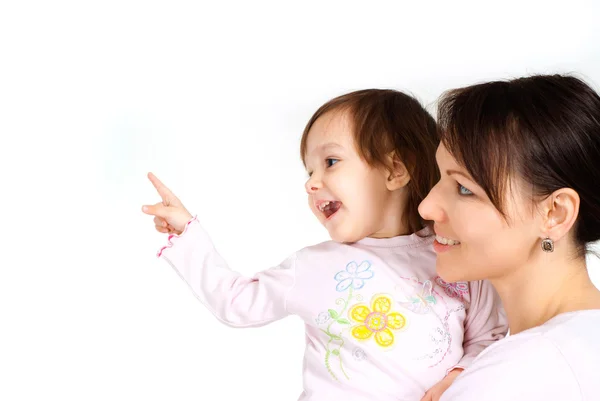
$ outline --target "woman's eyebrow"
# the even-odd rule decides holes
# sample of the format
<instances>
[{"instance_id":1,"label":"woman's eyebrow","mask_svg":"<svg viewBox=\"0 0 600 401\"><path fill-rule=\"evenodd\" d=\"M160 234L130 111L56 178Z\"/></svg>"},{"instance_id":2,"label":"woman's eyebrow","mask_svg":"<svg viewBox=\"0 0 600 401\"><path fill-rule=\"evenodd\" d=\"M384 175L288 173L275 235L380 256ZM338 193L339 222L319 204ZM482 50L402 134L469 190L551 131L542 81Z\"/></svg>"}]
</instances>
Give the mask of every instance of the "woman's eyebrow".
<instances>
[{"instance_id":1,"label":"woman's eyebrow","mask_svg":"<svg viewBox=\"0 0 600 401\"><path fill-rule=\"evenodd\" d=\"M448 175L458 175L462 176L470 181L474 181L473 180L471 177L464 173L460 171L451 169L448 169L444 172Z\"/></svg>"}]
</instances>

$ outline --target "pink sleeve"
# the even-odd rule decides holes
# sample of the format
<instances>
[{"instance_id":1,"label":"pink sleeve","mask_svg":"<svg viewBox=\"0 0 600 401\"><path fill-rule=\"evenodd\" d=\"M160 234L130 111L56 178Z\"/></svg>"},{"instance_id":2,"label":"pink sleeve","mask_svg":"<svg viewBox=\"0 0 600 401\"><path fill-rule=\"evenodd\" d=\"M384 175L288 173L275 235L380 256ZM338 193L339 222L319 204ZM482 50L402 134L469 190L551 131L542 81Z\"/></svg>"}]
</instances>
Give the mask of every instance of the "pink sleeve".
<instances>
[{"instance_id":1,"label":"pink sleeve","mask_svg":"<svg viewBox=\"0 0 600 401\"><path fill-rule=\"evenodd\" d=\"M254 277L245 277L229 268L227 264L216 250L211 240L198 221L194 217L188 224L181 235L169 235L168 244L159 251L158 256L166 260L189 286L197 298L223 323L233 327L258 327L287 316L286 298L295 281L295 255L290 256L280 265L256 274Z\"/></svg>"},{"instance_id":2,"label":"pink sleeve","mask_svg":"<svg viewBox=\"0 0 600 401\"><path fill-rule=\"evenodd\" d=\"M502 306L501 301L496 291L488 281L469 282L470 290L470 304L467 310L467 316L464 325L464 338L463 342L464 356L454 368L460 368L465 369L470 365L477 355L487 347L497 341L505 337L508 331L508 324L504 310Z\"/></svg>"}]
</instances>

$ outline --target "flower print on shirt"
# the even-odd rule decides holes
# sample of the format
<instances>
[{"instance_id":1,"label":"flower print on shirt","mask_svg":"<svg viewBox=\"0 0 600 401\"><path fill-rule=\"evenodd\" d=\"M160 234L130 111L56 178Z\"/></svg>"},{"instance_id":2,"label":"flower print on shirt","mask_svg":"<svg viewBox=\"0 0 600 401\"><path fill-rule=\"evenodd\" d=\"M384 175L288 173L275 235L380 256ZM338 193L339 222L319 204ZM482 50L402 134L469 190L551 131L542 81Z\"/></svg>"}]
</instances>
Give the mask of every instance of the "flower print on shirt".
<instances>
[{"instance_id":1,"label":"flower print on shirt","mask_svg":"<svg viewBox=\"0 0 600 401\"><path fill-rule=\"evenodd\" d=\"M362 302L362 296L354 291L361 289L365 286L366 281L374 277L374 272L370 261L366 260L359 263L352 261L346 264L345 269L338 272L333 278L337 283L335 288L337 292L347 292L345 297L336 299L336 303L337 307L319 313L315 320L318 325L327 325L320 330L329 338L326 344L325 366L333 379L338 380L338 376L334 370L341 372L346 379L350 379L344 368L344 362L341 351L345 344L343 333L351 328L351 324L350 320L345 318L345 314L349 307L351 301L358 302ZM352 354L354 358L361 358L360 352ZM338 364L332 364L332 358L337 358Z\"/></svg>"},{"instance_id":2,"label":"flower print on shirt","mask_svg":"<svg viewBox=\"0 0 600 401\"><path fill-rule=\"evenodd\" d=\"M352 352L352 355L355 360L360 362L366 360L367 358L366 352L361 348L360 347L356 347Z\"/></svg>"},{"instance_id":3,"label":"flower print on shirt","mask_svg":"<svg viewBox=\"0 0 600 401\"><path fill-rule=\"evenodd\" d=\"M351 319L358 324L353 327L351 331L352 336L358 340L367 340L373 337L376 344L383 348L387 348L393 345L395 341L395 336L394 331L399 331L406 328L407 324L407 320L405 316L398 312L392 311L393 301L389 295L379 294L374 296L370 307L364 304L359 304L355 305L349 310L348 314Z\"/></svg>"},{"instance_id":4,"label":"flower print on shirt","mask_svg":"<svg viewBox=\"0 0 600 401\"><path fill-rule=\"evenodd\" d=\"M327 312L321 312L315 320L315 322L319 325L328 323L331 319L331 317L329 313Z\"/></svg>"},{"instance_id":5,"label":"flower print on shirt","mask_svg":"<svg viewBox=\"0 0 600 401\"><path fill-rule=\"evenodd\" d=\"M445 293L450 297L460 300L462 303L466 303L465 296L469 294L469 288L467 283L465 282L448 283L444 281L440 276L436 276L434 280L439 286L443 288Z\"/></svg>"},{"instance_id":6,"label":"flower print on shirt","mask_svg":"<svg viewBox=\"0 0 600 401\"><path fill-rule=\"evenodd\" d=\"M359 290L363 288L366 280L370 279L374 276L374 272L371 270L371 263L368 261L362 261L359 266L356 262L352 261L346 265L346 269L337 273L334 278L338 283L335 289L339 292L343 292L350 287L355 290Z\"/></svg>"}]
</instances>

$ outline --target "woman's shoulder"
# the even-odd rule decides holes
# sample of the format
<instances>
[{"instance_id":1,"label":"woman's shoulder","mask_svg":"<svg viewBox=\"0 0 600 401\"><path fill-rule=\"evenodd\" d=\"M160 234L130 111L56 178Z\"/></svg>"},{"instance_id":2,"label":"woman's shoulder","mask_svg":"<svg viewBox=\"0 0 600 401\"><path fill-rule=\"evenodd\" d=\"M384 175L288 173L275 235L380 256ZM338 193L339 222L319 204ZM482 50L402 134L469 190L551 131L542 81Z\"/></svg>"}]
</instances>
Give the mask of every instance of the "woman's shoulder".
<instances>
[{"instance_id":1,"label":"woman's shoulder","mask_svg":"<svg viewBox=\"0 0 600 401\"><path fill-rule=\"evenodd\" d=\"M593 362L595 366L600 366L600 309L594 310L584 310L560 314L541 325L523 332L516 335L510 335L482 352L481 359L490 354L488 358L507 360L509 355L514 361L528 360L527 365L538 365L548 362L551 357L555 363L567 364L576 373L584 373L581 368L590 368L589 363ZM507 362L508 366L517 362Z\"/></svg>"},{"instance_id":2,"label":"woman's shoulder","mask_svg":"<svg viewBox=\"0 0 600 401\"><path fill-rule=\"evenodd\" d=\"M509 336L503 344L497 344L502 346L503 351L515 347L520 349L525 342L531 346L532 342L538 344L538 347L553 347L558 349L564 357L568 359L578 357L584 350L593 351L591 354L600 360L600 309L584 310L565 313L558 315L541 325L513 336Z\"/></svg>"},{"instance_id":3,"label":"woman's shoulder","mask_svg":"<svg viewBox=\"0 0 600 401\"><path fill-rule=\"evenodd\" d=\"M502 399L521 400L543 399L548 401L561 400L590 400L600 392L600 382L597 378L597 368L600 364L600 309L567 313L559 315L544 324L515 335L511 335L487 348L475 360L470 368L462 373L441 401L470 401L478 398L493 401Z\"/></svg>"},{"instance_id":4,"label":"woman's shoulder","mask_svg":"<svg viewBox=\"0 0 600 401\"><path fill-rule=\"evenodd\" d=\"M565 313L556 316L542 325L530 330L532 334L540 333L544 336L556 342L560 345L564 343L571 343L574 338L591 341L596 345L600 346L599 338L600 340L600 309L593 309L589 310L583 310Z\"/></svg>"}]
</instances>

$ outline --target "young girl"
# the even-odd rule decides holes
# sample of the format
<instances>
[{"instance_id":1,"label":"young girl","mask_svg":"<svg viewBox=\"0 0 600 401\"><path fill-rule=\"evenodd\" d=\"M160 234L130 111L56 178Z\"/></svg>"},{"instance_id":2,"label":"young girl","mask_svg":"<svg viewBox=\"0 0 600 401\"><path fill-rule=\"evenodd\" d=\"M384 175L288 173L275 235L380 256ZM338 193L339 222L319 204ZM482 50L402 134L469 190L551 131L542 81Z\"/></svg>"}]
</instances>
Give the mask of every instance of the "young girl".
<instances>
[{"instance_id":1,"label":"young girl","mask_svg":"<svg viewBox=\"0 0 600 401\"><path fill-rule=\"evenodd\" d=\"M153 175L148 174L163 202L142 207L145 213L152 215L158 231L170 234L167 245L157 253L173 266L207 308L222 322L233 327L262 326L292 314L304 319L307 337L304 366L304 390L299 400L437 400L458 374L487 346L506 335L507 324L496 293L490 285L481 281L448 284L436 275L432 232L420 218L417 207L439 178L434 155L438 144L435 121L415 99L394 90L364 90L347 94L329 101L316 112L307 125L301 141L301 156L309 176L306 187L311 210L328 231L332 240L296 251L279 265L248 278L233 271L221 257L196 217L191 215L176 196Z\"/></svg>"}]
</instances>

